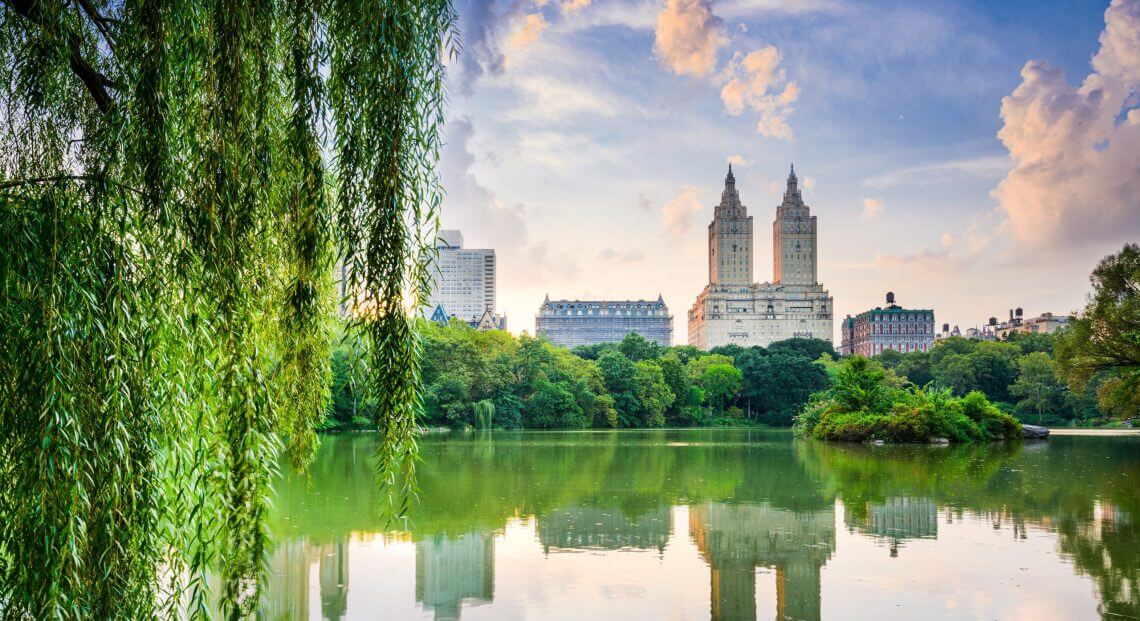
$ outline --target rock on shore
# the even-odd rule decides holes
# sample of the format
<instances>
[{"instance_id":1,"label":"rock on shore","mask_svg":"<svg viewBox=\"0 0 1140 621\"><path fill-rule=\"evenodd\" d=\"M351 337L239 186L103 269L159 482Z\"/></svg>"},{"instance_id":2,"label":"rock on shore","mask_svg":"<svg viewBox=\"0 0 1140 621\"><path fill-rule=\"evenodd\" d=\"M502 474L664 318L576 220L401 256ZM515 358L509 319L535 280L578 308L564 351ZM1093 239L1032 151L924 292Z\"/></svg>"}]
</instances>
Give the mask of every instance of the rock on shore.
<instances>
[{"instance_id":1,"label":"rock on shore","mask_svg":"<svg viewBox=\"0 0 1140 621\"><path fill-rule=\"evenodd\" d=\"M1049 434L1049 429L1045 427L1032 425L1023 424L1022 426L1024 437L1027 439L1046 439Z\"/></svg>"}]
</instances>

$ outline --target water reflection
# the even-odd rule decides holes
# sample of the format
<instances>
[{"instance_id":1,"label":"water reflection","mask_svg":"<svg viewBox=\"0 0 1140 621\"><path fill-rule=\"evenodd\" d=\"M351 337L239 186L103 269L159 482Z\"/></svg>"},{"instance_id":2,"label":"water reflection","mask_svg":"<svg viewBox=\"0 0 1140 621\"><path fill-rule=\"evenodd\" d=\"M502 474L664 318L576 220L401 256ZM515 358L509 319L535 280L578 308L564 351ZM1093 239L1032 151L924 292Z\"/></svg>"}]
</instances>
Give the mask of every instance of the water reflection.
<instances>
[{"instance_id":1,"label":"water reflection","mask_svg":"<svg viewBox=\"0 0 1140 621\"><path fill-rule=\"evenodd\" d=\"M1052 618L1098 615L1105 619L1140 617L1140 488L1140 437L1053 438L1048 444L971 447L892 447L840 446L794 441L787 433L755 431L659 431L643 432L428 437L420 470L421 500L413 510L411 531L389 532L381 515L369 465L374 440L368 435L326 437L317 461L306 476L286 472L278 483L271 571L262 608L264 618L574 618L589 609L624 618L801 619L878 617L905 618L942 609L946 616Z\"/></svg>"}]
</instances>

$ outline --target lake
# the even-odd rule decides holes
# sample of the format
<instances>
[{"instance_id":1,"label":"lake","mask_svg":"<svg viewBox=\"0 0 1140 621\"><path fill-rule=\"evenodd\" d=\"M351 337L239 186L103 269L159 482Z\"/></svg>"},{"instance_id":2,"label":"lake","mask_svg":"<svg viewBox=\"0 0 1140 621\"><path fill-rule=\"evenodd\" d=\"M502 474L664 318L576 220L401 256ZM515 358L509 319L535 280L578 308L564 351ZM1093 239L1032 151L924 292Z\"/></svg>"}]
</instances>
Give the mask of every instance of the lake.
<instances>
[{"instance_id":1,"label":"lake","mask_svg":"<svg viewBox=\"0 0 1140 621\"><path fill-rule=\"evenodd\" d=\"M1140 435L1056 435L1046 442L954 447L837 445L795 439L786 431L725 429L628 431L431 434L423 438L417 480L421 491L405 525L390 523L372 473L373 434L324 436L316 461L305 475L285 470L277 484L263 616L274 619L553 619L1140 619Z\"/></svg>"}]
</instances>

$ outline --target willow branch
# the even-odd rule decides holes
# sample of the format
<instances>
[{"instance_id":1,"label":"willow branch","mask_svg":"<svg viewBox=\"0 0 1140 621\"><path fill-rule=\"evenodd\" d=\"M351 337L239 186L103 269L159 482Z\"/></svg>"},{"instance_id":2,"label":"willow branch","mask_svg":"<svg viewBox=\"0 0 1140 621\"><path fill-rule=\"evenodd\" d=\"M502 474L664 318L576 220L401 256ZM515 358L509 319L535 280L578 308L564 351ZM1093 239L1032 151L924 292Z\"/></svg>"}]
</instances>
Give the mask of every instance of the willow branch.
<instances>
[{"instance_id":1,"label":"willow branch","mask_svg":"<svg viewBox=\"0 0 1140 621\"><path fill-rule=\"evenodd\" d=\"M98 109L105 114L113 109L115 102L108 91L108 87L116 87L115 83L93 67L82 55L80 35L69 28L66 33L66 41L69 51L69 64L72 71L81 81L93 99ZM4 0L14 11L37 26L51 37L57 25L50 22L40 9L40 3L36 0Z\"/></svg>"}]
</instances>

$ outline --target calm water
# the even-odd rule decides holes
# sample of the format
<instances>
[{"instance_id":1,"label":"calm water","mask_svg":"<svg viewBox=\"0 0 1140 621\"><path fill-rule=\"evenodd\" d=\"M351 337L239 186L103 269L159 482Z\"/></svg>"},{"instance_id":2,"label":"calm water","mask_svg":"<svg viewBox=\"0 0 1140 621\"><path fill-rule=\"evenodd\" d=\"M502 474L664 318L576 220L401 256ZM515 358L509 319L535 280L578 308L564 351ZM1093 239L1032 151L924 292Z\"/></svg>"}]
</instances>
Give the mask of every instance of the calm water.
<instances>
[{"instance_id":1,"label":"calm water","mask_svg":"<svg viewBox=\"0 0 1140 621\"><path fill-rule=\"evenodd\" d=\"M422 493L407 530L386 529L370 469L375 439L368 435L324 437L319 458L307 476L288 473L278 482L271 573L263 613L273 619L935 619L1140 619L1140 436L1057 436L1044 443L984 447L842 446L794 440L788 432L741 430L429 435L423 443L419 481Z\"/></svg>"}]
</instances>

